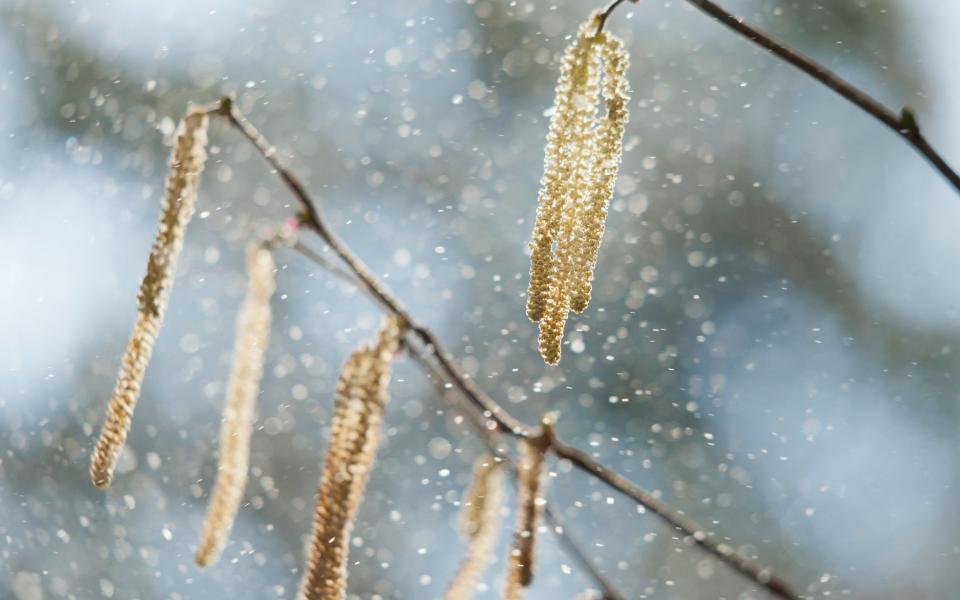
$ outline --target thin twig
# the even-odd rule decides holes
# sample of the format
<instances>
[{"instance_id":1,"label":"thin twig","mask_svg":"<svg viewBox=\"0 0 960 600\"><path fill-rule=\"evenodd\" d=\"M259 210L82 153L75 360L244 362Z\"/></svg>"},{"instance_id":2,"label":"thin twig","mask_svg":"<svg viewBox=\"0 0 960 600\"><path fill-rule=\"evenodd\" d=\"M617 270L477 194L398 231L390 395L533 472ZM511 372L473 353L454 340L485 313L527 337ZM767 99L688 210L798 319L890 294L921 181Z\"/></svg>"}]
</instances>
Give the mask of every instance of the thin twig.
<instances>
[{"instance_id":1,"label":"thin twig","mask_svg":"<svg viewBox=\"0 0 960 600\"><path fill-rule=\"evenodd\" d=\"M230 98L224 98L215 111L222 115L250 141L288 187L302 207L301 221L316 233L341 259L369 295L388 311L406 321L410 329L424 345L425 352L435 360L444 376L487 419L486 428L516 437L528 439L534 436L530 429L489 396L464 374L433 332L417 322L413 317L361 260L328 226L316 204L297 177L280 162L273 147L239 111ZM595 460L587 454L562 442L554 436L550 436L550 447L557 455L648 509L680 531L723 562L772 594L790 600L801 599L783 580L773 576L770 570L737 553L728 545L712 540L701 527L681 513L672 509L618 473Z\"/></svg>"},{"instance_id":2,"label":"thin twig","mask_svg":"<svg viewBox=\"0 0 960 600\"><path fill-rule=\"evenodd\" d=\"M887 126L910 144L960 193L960 176L930 144L923 135L913 114L908 108L904 108L898 113L886 107L873 97L799 51L776 39L729 12L711 0L685 0L692 5L743 37L765 49L808 74Z\"/></svg>"},{"instance_id":3,"label":"thin twig","mask_svg":"<svg viewBox=\"0 0 960 600\"><path fill-rule=\"evenodd\" d=\"M735 552L731 545L719 541L704 530L692 519L673 509L615 471L599 464L583 451L568 445L555 438L551 441L550 447L557 456L568 460L575 466L591 474L610 486L622 492L681 532L695 543L740 573L765 587L772 593L783 598L800 598L785 581L774 575L771 570Z\"/></svg>"},{"instance_id":4,"label":"thin twig","mask_svg":"<svg viewBox=\"0 0 960 600\"><path fill-rule=\"evenodd\" d=\"M356 276L367 292L391 312L404 319L438 361L445 374L465 393L469 400L483 410L492 421L495 427L517 436L526 436L526 427L480 390L456 365L433 332L418 323L399 301L394 297L369 269L331 229L321 215L315 203L298 178L277 159L275 149L238 110L230 98L223 98L220 103L219 112L251 142L277 173L300 203L303 210L301 217L304 226L313 230L340 258Z\"/></svg>"},{"instance_id":5,"label":"thin twig","mask_svg":"<svg viewBox=\"0 0 960 600\"><path fill-rule=\"evenodd\" d=\"M351 273L318 252L297 240L290 246L311 261L315 263L344 282L352 285L358 288L362 288L362 283ZM388 305L378 302L381 308L389 310Z\"/></svg>"},{"instance_id":6,"label":"thin twig","mask_svg":"<svg viewBox=\"0 0 960 600\"><path fill-rule=\"evenodd\" d=\"M798 50L776 39L710 0L685 0L689 3L746 39L770 52L803 71L840 95L894 131L918 151L960 194L960 175L929 142L922 133L914 114L909 108L903 107L899 113L887 107L865 92ZM612 0L601 13L598 32L602 30L608 18L624 0Z\"/></svg>"},{"instance_id":7,"label":"thin twig","mask_svg":"<svg viewBox=\"0 0 960 600\"><path fill-rule=\"evenodd\" d=\"M604 28L607 20L614 11L624 0L612 0L601 12L599 16L599 23L597 29L597 33L600 33ZM629 0L636 4L640 0Z\"/></svg>"}]
</instances>

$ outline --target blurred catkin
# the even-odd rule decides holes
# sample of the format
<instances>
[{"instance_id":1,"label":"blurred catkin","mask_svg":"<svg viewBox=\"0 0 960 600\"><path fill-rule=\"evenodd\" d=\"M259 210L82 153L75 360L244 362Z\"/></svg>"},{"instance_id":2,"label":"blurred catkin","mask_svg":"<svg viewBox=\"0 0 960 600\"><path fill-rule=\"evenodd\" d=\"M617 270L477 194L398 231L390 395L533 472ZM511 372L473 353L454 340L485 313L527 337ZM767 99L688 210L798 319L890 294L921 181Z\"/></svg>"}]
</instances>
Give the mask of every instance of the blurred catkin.
<instances>
[{"instance_id":1,"label":"blurred catkin","mask_svg":"<svg viewBox=\"0 0 960 600\"><path fill-rule=\"evenodd\" d=\"M468 543L467 551L454 578L445 592L444 600L470 600L474 595L478 582L487 566L491 561L492 553L497 541L499 526L499 516L503 501L504 480L502 470L492 455L483 455L477 459L474 465L472 483L463 497L461 517L461 530Z\"/></svg>"},{"instance_id":2,"label":"blurred catkin","mask_svg":"<svg viewBox=\"0 0 960 600\"><path fill-rule=\"evenodd\" d=\"M545 152L544 170L538 202L537 218L531 241L531 265L526 314L533 321L540 323L539 347L541 355L548 364L559 363L564 328L570 309L581 313L589 303L592 277L607 212L622 154L622 137L627 118L629 86L626 77L628 58L621 41L608 32L597 32L601 13L595 12L579 29L576 39L567 49L562 61ZM602 119L597 117L602 98L606 104L606 112Z\"/></svg>"},{"instance_id":3,"label":"blurred catkin","mask_svg":"<svg viewBox=\"0 0 960 600\"><path fill-rule=\"evenodd\" d=\"M385 404L388 400L388 388L392 359L398 349L404 326L398 317L388 317L374 345L365 345L353 353L344 366L337 384L337 393L327 454L317 494L313 528L307 550L307 564L298 595L299 600L342 600L346 595L348 549L354 520L364 494L366 483L376 455Z\"/></svg>"},{"instance_id":4,"label":"blurred catkin","mask_svg":"<svg viewBox=\"0 0 960 600\"><path fill-rule=\"evenodd\" d=\"M197 565L204 567L217 561L225 545L242 499L247 479L251 438L255 405L263 372L264 357L269 338L271 319L270 299L275 289L275 266L271 252L262 243L248 247L246 263L248 282L246 296L237 317L233 366L228 379L220 439L220 454L217 478L210 500L195 557Z\"/></svg>"},{"instance_id":5,"label":"blurred catkin","mask_svg":"<svg viewBox=\"0 0 960 600\"><path fill-rule=\"evenodd\" d=\"M162 204L161 219L138 296L139 309L131 337L122 360L116 384L101 432L92 456L90 472L94 485L102 489L110 485L115 467L129 432L134 409L139 396L143 379L164 314L175 275L176 262L182 247L185 229L193 213L199 180L206 158L207 131L208 119L205 109L190 109L178 127Z\"/></svg>"},{"instance_id":6,"label":"blurred catkin","mask_svg":"<svg viewBox=\"0 0 960 600\"><path fill-rule=\"evenodd\" d=\"M545 502L543 496L542 483L547 449L546 438L540 437L521 440L518 445L519 457L517 468L517 515L513 543L508 560L504 600L520 600L522 589L529 586L532 581L535 558L535 533L542 514Z\"/></svg>"}]
</instances>

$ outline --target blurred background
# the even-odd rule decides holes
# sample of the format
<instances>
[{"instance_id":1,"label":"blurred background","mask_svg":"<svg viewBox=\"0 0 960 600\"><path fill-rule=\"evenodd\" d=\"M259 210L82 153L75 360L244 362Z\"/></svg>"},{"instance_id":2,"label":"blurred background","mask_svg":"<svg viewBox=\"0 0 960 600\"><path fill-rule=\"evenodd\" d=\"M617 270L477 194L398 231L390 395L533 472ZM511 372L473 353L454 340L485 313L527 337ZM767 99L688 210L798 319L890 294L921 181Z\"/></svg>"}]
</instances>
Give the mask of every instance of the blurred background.
<instances>
[{"instance_id":1,"label":"blurred background","mask_svg":"<svg viewBox=\"0 0 960 600\"><path fill-rule=\"evenodd\" d=\"M559 431L814 597L947 598L960 584L957 370L960 354L959 199L910 147L845 101L676 0L647 0L620 8L607 27L628 42L633 97L622 168L603 243L591 307L570 321L562 365L547 369L536 353L536 328L523 316L530 235L559 54L594 4L491 0L415 0L401 3L175 0L165 2L2 0L0 9L0 598L292 598L296 591L339 367L354 346L372 336L382 317L366 299L288 250L279 254L278 294L245 502L221 563L201 572L191 558L215 472L216 447L246 243L292 215L291 197L234 131L212 123L211 153L168 312L116 482L105 494L89 484L88 461L136 310L134 300L156 225L172 133L188 102L208 102L230 92L308 184L339 233L444 340L482 387L525 420L559 409ZM464 549L456 530L457 504L480 446L444 405L422 370L406 359L395 370L386 436L355 533L349 589L360 598L440 598ZM954 165L960 165L960 5L939 0L726 0L725 6L817 58L892 107L912 106L929 138ZM761 598L765 595L620 497L581 474L554 463L548 497L601 568L631 598ZM549 534L543 534L531 599L572 598L592 584ZM512 514L505 516L498 562L489 569L482 598L499 598Z\"/></svg>"}]
</instances>

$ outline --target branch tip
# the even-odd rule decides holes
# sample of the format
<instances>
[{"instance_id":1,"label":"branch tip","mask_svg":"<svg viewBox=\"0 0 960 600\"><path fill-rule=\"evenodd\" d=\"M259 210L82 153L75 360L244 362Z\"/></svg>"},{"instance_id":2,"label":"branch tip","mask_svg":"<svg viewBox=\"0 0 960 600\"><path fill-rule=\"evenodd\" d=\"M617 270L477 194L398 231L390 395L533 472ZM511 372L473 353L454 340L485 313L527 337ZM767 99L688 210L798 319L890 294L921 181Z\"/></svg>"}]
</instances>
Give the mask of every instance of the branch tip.
<instances>
[{"instance_id":1,"label":"branch tip","mask_svg":"<svg viewBox=\"0 0 960 600\"><path fill-rule=\"evenodd\" d=\"M221 98L217 104L216 112L225 116L230 114L232 112L234 104L234 98L230 95L226 95Z\"/></svg>"},{"instance_id":2,"label":"branch tip","mask_svg":"<svg viewBox=\"0 0 960 600\"><path fill-rule=\"evenodd\" d=\"M919 134L919 127L915 112L909 107L905 106L901 108L900 117L901 130L907 134Z\"/></svg>"},{"instance_id":3,"label":"branch tip","mask_svg":"<svg viewBox=\"0 0 960 600\"><path fill-rule=\"evenodd\" d=\"M960 194L960 175L932 145L922 136L914 112L907 107L902 108L899 114L853 84L788 44L775 38L738 16L731 13L712 0L684 0L690 5L705 13L746 40L766 50L812 77L823 85L837 93L902 137L940 173L956 191ZM612 10L619 2L615 0L607 9Z\"/></svg>"},{"instance_id":4,"label":"branch tip","mask_svg":"<svg viewBox=\"0 0 960 600\"><path fill-rule=\"evenodd\" d=\"M596 18L600 20L597 27L596 34L600 34L603 30L607 20L619 5L623 3L624 0L612 0L607 6L600 11ZM631 3L638 4L640 0L630 0Z\"/></svg>"}]
</instances>

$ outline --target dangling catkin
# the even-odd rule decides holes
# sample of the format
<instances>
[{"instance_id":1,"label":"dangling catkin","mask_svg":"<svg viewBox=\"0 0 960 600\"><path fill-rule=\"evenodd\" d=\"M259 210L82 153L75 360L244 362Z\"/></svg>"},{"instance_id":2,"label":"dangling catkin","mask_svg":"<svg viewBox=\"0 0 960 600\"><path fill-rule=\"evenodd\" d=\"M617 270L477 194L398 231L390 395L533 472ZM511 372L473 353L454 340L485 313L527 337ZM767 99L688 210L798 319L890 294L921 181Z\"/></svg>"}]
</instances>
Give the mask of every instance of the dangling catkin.
<instances>
[{"instance_id":1,"label":"dangling catkin","mask_svg":"<svg viewBox=\"0 0 960 600\"><path fill-rule=\"evenodd\" d=\"M576 39L565 52L555 93L554 109L547 141L536 222L531 243L531 268L527 304L527 317L540 323L539 349L546 363L559 363L564 328L570 309L581 313L589 303L592 277L606 216L622 153L622 136L626 122L629 88L626 76L628 58L620 40L607 32L597 32L601 13L596 12L580 27ZM601 120L596 116L602 97L608 110ZM601 92L601 72L604 78Z\"/></svg>"},{"instance_id":2,"label":"dangling catkin","mask_svg":"<svg viewBox=\"0 0 960 600\"><path fill-rule=\"evenodd\" d=\"M544 504L542 485L542 479L545 463L547 446L543 437L520 440L518 445L519 457L517 468L517 516L513 543L508 560L504 600L520 600L522 588L529 586L532 581L535 556L535 534L542 515Z\"/></svg>"},{"instance_id":3,"label":"dangling catkin","mask_svg":"<svg viewBox=\"0 0 960 600\"><path fill-rule=\"evenodd\" d=\"M540 321L539 349L547 364L555 364L559 362L563 332L570 308L570 294L576 273L577 222L576 217L590 185L592 174L590 167L595 155L594 132L600 89L600 66L595 37L588 37L589 47L584 59L586 75L577 96L574 109L575 127L569 150L571 177L567 181L562 209L560 233L555 243L554 263L545 312ZM593 24L588 22L581 27L581 36Z\"/></svg>"},{"instance_id":4,"label":"dangling catkin","mask_svg":"<svg viewBox=\"0 0 960 600\"><path fill-rule=\"evenodd\" d=\"M555 264L553 248L560 224L565 197L569 192L570 182L574 176L570 145L576 135L579 90L585 85L588 74L586 67L591 46L590 39L581 27L581 33L565 52L561 65L560 75L555 91L554 111L552 116L545 150L544 169L538 201L537 217L531 243L531 268L527 304L527 315L533 322L540 321L545 311L550 282Z\"/></svg>"},{"instance_id":5,"label":"dangling catkin","mask_svg":"<svg viewBox=\"0 0 960 600\"><path fill-rule=\"evenodd\" d=\"M132 416L140 391L143 378L166 308L175 273L176 262L182 246L185 229L193 213L199 179L206 159L207 129L208 120L206 111L192 108L179 124L162 203L161 219L138 296L139 310L130 340L122 360L116 384L101 432L92 456L90 472L94 485L100 488L108 487L131 425Z\"/></svg>"},{"instance_id":6,"label":"dangling catkin","mask_svg":"<svg viewBox=\"0 0 960 600\"><path fill-rule=\"evenodd\" d=\"M252 428L256 400L263 371L264 357L269 337L271 318L270 299L275 289L274 273L275 265L270 251L261 244L251 245L247 252L247 267L248 283L246 295L237 318L234 354L234 360L228 381L220 437L220 453L217 479L210 500L195 557L197 565L204 567L217 561L227 540L242 499L247 479Z\"/></svg>"},{"instance_id":7,"label":"dangling catkin","mask_svg":"<svg viewBox=\"0 0 960 600\"><path fill-rule=\"evenodd\" d=\"M502 470L491 455L483 455L476 460L471 484L463 498L461 518L461 530L468 543L467 552L444 596L444 600L469 600L473 597L479 580L490 561L492 552L496 544L499 530L499 515L503 500L503 477Z\"/></svg>"},{"instance_id":8,"label":"dangling catkin","mask_svg":"<svg viewBox=\"0 0 960 600\"><path fill-rule=\"evenodd\" d=\"M574 279L571 295L571 309L579 313L585 310L591 298L591 281L605 224L609 202L613 194L622 154L622 139L628 118L629 82L626 76L629 65L629 59L621 39L602 31L601 54L604 64L603 96L606 107L606 114L596 130L596 146L592 168L594 178L576 219L578 246L576 262L577 273Z\"/></svg>"},{"instance_id":9,"label":"dangling catkin","mask_svg":"<svg viewBox=\"0 0 960 600\"><path fill-rule=\"evenodd\" d=\"M388 388L392 358L398 349L404 325L397 317L389 317L375 344L363 346L353 353L345 365L337 384L337 392L328 450L317 494L312 533L307 550L307 564L298 595L299 600L341 600L346 597L347 566L348 548L354 520L363 497L368 476L376 455L385 404L388 400Z\"/></svg>"}]
</instances>

